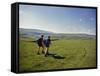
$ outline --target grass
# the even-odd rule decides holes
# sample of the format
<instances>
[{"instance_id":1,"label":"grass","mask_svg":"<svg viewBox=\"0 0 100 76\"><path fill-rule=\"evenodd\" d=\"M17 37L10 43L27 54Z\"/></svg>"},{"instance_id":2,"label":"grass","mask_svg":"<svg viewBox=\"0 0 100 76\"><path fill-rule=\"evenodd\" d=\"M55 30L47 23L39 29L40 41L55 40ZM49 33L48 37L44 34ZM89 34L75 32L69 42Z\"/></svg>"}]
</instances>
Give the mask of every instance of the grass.
<instances>
[{"instance_id":1,"label":"grass","mask_svg":"<svg viewBox=\"0 0 100 76\"><path fill-rule=\"evenodd\" d=\"M20 38L20 43L19 48L20 46L19 55L19 70L20 72L27 71L25 72L30 71L35 71L44 70L61 69L78 68L83 68L96 67L96 44L95 39L88 39L86 40L78 39L77 40L73 39L69 40L65 39L54 41L52 42L49 52L52 54L46 57L43 54L37 55L38 47L36 43L32 42L33 39L29 38ZM53 55L54 54L56 55Z\"/></svg>"}]
</instances>

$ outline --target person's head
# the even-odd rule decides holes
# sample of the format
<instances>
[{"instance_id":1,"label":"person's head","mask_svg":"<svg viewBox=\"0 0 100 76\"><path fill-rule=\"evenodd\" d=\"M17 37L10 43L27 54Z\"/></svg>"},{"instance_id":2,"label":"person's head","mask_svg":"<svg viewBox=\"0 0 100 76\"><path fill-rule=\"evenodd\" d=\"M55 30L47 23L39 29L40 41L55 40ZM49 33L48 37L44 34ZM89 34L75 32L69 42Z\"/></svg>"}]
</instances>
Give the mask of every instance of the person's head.
<instances>
[{"instance_id":1,"label":"person's head","mask_svg":"<svg viewBox=\"0 0 100 76\"><path fill-rule=\"evenodd\" d=\"M43 36L45 35L41 35L41 38L45 37Z\"/></svg>"}]
</instances>

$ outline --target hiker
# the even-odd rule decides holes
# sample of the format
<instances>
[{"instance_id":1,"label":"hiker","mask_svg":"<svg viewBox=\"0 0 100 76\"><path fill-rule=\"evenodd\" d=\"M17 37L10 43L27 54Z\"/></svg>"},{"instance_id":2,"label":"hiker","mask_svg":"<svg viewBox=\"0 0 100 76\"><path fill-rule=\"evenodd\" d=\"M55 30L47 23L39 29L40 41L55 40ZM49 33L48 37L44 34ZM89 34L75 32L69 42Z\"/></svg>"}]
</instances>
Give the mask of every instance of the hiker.
<instances>
[{"instance_id":1,"label":"hiker","mask_svg":"<svg viewBox=\"0 0 100 76\"><path fill-rule=\"evenodd\" d=\"M45 55L46 57L49 53L49 49L51 42L50 36L48 36L48 39L44 40L44 44L46 48L45 49Z\"/></svg>"},{"instance_id":2,"label":"hiker","mask_svg":"<svg viewBox=\"0 0 100 76\"><path fill-rule=\"evenodd\" d=\"M40 37L37 41L38 47L39 45L38 53L36 54L40 54L40 50L42 47L42 53L44 53L45 46L43 40L44 42L44 37L43 39L44 35L41 35L41 39Z\"/></svg>"}]
</instances>

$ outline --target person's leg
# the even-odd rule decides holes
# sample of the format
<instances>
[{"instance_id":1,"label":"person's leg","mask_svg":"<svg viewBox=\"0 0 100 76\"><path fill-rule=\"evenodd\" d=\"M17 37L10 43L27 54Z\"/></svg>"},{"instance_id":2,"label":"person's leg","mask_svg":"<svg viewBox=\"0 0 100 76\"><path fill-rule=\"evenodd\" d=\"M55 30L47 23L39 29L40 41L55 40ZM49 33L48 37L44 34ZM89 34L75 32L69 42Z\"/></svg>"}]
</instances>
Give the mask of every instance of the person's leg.
<instances>
[{"instance_id":1,"label":"person's leg","mask_svg":"<svg viewBox=\"0 0 100 76\"><path fill-rule=\"evenodd\" d=\"M47 54L49 54L49 47L47 47Z\"/></svg>"},{"instance_id":2,"label":"person's leg","mask_svg":"<svg viewBox=\"0 0 100 76\"><path fill-rule=\"evenodd\" d=\"M42 46L42 52L44 55L45 51L44 53L45 48L46 47Z\"/></svg>"},{"instance_id":3,"label":"person's leg","mask_svg":"<svg viewBox=\"0 0 100 76\"><path fill-rule=\"evenodd\" d=\"M40 47L39 45L38 53L36 54L40 54Z\"/></svg>"},{"instance_id":4,"label":"person's leg","mask_svg":"<svg viewBox=\"0 0 100 76\"><path fill-rule=\"evenodd\" d=\"M45 56L47 56L47 47L45 47Z\"/></svg>"}]
</instances>

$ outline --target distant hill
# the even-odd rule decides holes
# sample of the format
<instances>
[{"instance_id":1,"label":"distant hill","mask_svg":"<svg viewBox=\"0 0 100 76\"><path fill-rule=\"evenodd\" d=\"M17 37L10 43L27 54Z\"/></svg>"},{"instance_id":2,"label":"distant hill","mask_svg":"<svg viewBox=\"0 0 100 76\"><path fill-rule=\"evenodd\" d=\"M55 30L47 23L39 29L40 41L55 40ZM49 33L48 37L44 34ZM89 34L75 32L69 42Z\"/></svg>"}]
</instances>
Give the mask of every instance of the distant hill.
<instances>
[{"instance_id":1,"label":"distant hill","mask_svg":"<svg viewBox=\"0 0 100 76\"><path fill-rule=\"evenodd\" d=\"M55 34L53 32L47 31L36 29L25 29L21 28L19 29L20 35L20 36L27 37L33 37L34 36L36 38L40 37L42 34L47 36L50 35Z\"/></svg>"},{"instance_id":2,"label":"distant hill","mask_svg":"<svg viewBox=\"0 0 100 76\"><path fill-rule=\"evenodd\" d=\"M36 29L25 29L21 28L19 29L20 35L20 36L24 37L28 37L37 38L35 39L39 38L42 34L46 36L45 37L49 36L50 34L53 38L58 39L95 39L95 35L81 34L71 34L65 33L67 34L63 33L55 33L48 31Z\"/></svg>"}]
</instances>

